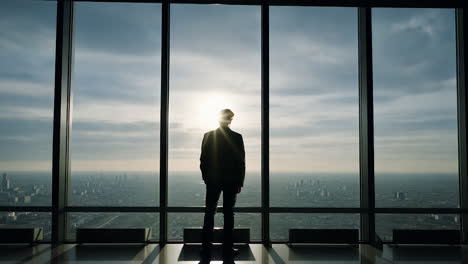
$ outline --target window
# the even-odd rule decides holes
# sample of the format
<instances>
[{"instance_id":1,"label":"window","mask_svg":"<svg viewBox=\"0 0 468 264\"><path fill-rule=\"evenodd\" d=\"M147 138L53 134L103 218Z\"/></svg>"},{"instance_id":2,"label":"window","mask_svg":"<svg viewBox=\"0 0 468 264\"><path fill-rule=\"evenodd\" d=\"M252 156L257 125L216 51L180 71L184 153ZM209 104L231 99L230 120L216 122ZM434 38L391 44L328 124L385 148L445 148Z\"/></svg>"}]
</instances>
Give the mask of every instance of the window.
<instances>
[{"instance_id":1,"label":"window","mask_svg":"<svg viewBox=\"0 0 468 264\"><path fill-rule=\"evenodd\" d=\"M7 0L0 3L0 75L0 185L0 205L43 206L51 205L51 190L53 115L54 100L56 3L52 2Z\"/></svg>"},{"instance_id":2,"label":"window","mask_svg":"<svg viewBox=\"0 0 468 264\"><path fill-rule=\"evenodd\" d=\"M234 131L242 133L246 150L246 175L244 187L237 200L236 206L260 206L260 113L260 8L255 6L183 5L172 5L171 10L171 46L169 124L169 206L204 206L205 188L199 168L201 145L204 133L217 127L218 112L224 108L230 108L235 114L231 127Z\"/></svg>"},{"instance_id":3,"label":"window","mask_svg":"<svg viewBox=\"0 0 468 264\"><path fill-rule=\"evenodd\" d=\"M358 75L357 12L355 8L301 7L270 7L270 158L270 206L295 207L359 207L359 136Z\"/></svg>"},{"instance_id":4,"label":"window","mask_svg":"<svg viewBox=\"0 0 468 264\"><path fill-rule=\"evenodd\" d=\"M161 8L159 4L123 3L93 3L79 2L75 4L74 61L73 106L73 127L71 143L71 154L72 182L70 194L72 205L127 206L154 206L159 204L158 186L159 178L159 122L160 100L160 66Z\"/></svg>"},{"instance_id":5,"label":"window","mask_svg":"<svg viewBox=\"0 0 468 264\"><path fill-rule=\"evenodd\" d=\"M375 9L373 15L374 88L375 165L376 207L455 207L459 205L458 187L456 67L455 22L454 9Z\"/></svg>"},{"instance_id":6,"label":"window","mask_svg":"<svg viewBox=\"0 0 468 264\"><path fill-rule=\"evenodd\" d=\"M170 10L150 1L73 1L73 24L57 25L57 1L3 0L0 4L0 189L0 228L18 228L43 227L46 242L52 238L51 223L67 224L66 240L73 242L79 227L152 228L152 241L159 240L160 230L167 232L169 242L182 241L184 228L202 227L205 187L199 167L202 138L205 132L217 128L219 110L229 107L235 114L231 128L243 135L246 151L246 180L236 204L235 228L250 228L251 241L261 241L263 223L273 242L287 242L289 228L358 229L374 222L377 233L384 241L391 241L394 229L435 229L462 230L461 190L459 168L459 145L466 141L466 134L458 132L457 107L464 107L464 100L457 100L457 58L456 25L455 8L372 8L372 43L373 101L375 184L360 183L359 120L359 82L358 7L291 6L275 3L265 9L260 4L230 5L187 4L169 3ZM55 80L56 31L72 25L73 57L70 61L71 77L71 99L60 106L71 110L71 122L63 125L71 137L60 141L60 148L69 151L70 173L61 174L54 186L66 186L65 193L52 201L52 156ZM161 142L168 151L168 186L160 185L160 101L168 99L168 141ZM270 186L261 186L261 129L268 129L269 168L265 170ZM262 10L268 11L269 39L267 53L270 65L262 72ZM319 252L290 250L280 245L270 252L282 257L290 253L289 260L300 260L299 255L320 259ZM360 187L375 189L375 208L360 208ZM170 36L169 65L161 65L163 36ZM262 94L268 98L268 126L262 126ZM346 261L359 260L359 252L354 249L340 253ZM262 73L269 75L268 95L261 93ZM261 204L263 187L267 187L270 209ZM168 98L161 98L161 81L169 84ZM162 15L169 10L169 27L162 28ZM55 214L57 201L65 204L65 214ZM223 226L223 214L215 216L215 226ZM160 187L169 200L159 204ZM376 211L374 220L360 216ZM395 249L393 258L399 259L404 252ZM191 260L186 250L178 260ZM159 216L169 217L163 227ZM161 70L171 74L161 79ZM132 249L126 252L134 255L139 252Z\"/></svg>"}]
</instances>

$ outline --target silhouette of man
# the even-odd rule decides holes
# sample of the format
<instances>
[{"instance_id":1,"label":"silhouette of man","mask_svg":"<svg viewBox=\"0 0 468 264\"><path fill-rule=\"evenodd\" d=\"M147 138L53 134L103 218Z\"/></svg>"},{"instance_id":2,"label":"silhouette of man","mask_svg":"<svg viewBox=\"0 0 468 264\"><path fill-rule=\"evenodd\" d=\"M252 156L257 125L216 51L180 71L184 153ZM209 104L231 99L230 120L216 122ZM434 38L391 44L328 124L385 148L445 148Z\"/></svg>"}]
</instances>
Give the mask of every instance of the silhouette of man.
<instances>
[{"instance_id":1,"label":"silhouette of man","mask_svg":"<svg viewBox=\"0 0 468 264\"><path fill-rule=\"evenodd\" d=\"M204 134L201 150L200 165L203 180L206 185L206 203L204 221L202 236L202 257L210 257L210 250L212 245L214 222L214 217L221 191L223 195L224 232L223 237L223 258L228 259L232 258L236 255L238 250L233 248L233 238L234 216L233 210L236 200L236 195L240 192L244 182L245 174L245 151L242 135L233 131L229 127L233 118L234 114L230 109L224 109L220 111L219 127L215 130L210 131Z\"/></svg>"}]
</instances>

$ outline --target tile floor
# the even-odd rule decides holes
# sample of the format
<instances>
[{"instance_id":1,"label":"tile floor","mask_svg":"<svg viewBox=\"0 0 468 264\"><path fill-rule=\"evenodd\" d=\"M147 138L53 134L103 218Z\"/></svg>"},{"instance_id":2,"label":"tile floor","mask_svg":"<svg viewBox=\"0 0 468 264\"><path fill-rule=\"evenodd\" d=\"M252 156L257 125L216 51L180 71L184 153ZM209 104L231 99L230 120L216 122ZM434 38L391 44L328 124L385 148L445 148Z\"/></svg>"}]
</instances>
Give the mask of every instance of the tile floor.
<instances>
[{"instance_id":1,"label":"tile floor","mask_svg":"<svg viewBox=\"0 0 468 264\"><path fill-rule=\"evenodd\" d=\"M323 245L305 246L290 246L282 244L274 244L270 249L260 244L251 244L238 247L241 253L235 258L235 263L244 264L284 264L288 263L295 264L313 263L328 264L341 264L359 263L363 264L382 263L418 263L443 264L468 263L468 246L385 246L383 250L378 250L363 244L359 247ZM158 244L138 245L86 245L66 244L54 247L48 244L41 244L36 246L13 245L0 245L0 263L75 263L79 264L90 263L100 264L109 263L145 263L168 264L185 263L189 264L201 262L198 255L199 246L193 245L169 244L162 248ZM218 264L223 263L219 249L215 248L213 254L213 260L209 263Z\"/></svg>"}]
</instances>

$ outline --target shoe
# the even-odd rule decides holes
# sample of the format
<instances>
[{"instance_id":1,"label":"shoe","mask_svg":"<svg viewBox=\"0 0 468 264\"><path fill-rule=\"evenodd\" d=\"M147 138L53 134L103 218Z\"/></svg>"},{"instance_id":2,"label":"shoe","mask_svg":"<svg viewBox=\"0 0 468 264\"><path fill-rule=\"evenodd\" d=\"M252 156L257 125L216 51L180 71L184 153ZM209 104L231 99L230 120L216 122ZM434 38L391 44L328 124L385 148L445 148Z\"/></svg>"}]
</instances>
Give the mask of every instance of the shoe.
<instances>
[{"instance_id":1,"label":"shoe","mask_svg":"<svg viewBox=\"0 0 468 264\"><path fill-rule=\"evenodd\" d=\"M232 259L239 254L239 249L233 248L226 248L228 249L223 249L223 259Z\"/></svg>"}]
</instances>

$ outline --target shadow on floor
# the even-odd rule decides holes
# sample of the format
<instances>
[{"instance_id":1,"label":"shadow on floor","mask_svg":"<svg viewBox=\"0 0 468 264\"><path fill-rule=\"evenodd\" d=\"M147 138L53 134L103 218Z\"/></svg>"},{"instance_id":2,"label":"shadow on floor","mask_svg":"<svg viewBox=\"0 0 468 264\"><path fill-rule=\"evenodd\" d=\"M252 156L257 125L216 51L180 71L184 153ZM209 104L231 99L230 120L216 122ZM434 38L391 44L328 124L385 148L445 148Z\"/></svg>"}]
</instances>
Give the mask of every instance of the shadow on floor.
<instances>
[{"instance_id":1,"label":"shadow on floor","mask_svg":"<svg viewBox=\"0 0 468 264\"><path fill-rule=\"evenodd\" d=\"M458 246L427 246L429 245L421 246L413 246L411 245L405 246L400 245L396 247L392 247L394 261L416 261L427 262L429 261L434 262L439 262L444 263L450 261L460 261L462 258L462 248Z\"/></svg>"},{"instance_id":2,"label":"shadow on floor","mask_svg":"<svg viewBox=\"0 0 468 264\"><path fill-rule=\"evenodd\" d=\"M200 256L199 252L201 248L201 245L183 245L182 249L178 258L178 261L200 261ZM239 249L239 254L235 258L236 261L255 261L255 258L249 246L247 245L237 245L234 247ZM222 261L222 251L221 246L213 246L212 252L212 256L211 261Z\"/></svg>"},{"instance_id":3,"label":"shadow on floor","mask_svg":"<svg viewBox=\"0 0 468 264\"><path fill-rule=\"evenodd\" d=\"M143 263L153 263L160 251L159 246L152 248L146 245L78 245L70 250L59 255L52 260L56 263L69 260L80 261L140 261Z\"/></svg>"},{"instance_id":4,"label":"shadow on floor","mask_svg":"<svg viewBox=\"0 0 468 264\"><path fill-rule=\"evenodd\" d=\"M273 260L275 264L285 264L285 262L278 253L275 249L270 247L270 248L267 249L268 253L271 257Z\"/></svg>"},{"instance_id":5,"label":"shadow on floor","mask_svg":"<svg viewBox=\"0 0 468 264\"><path fill-rule=\"evenodd\" d=\"M50 250L50 245L46 245L0 245L0 262L13 263L23 263L29 261L34 258L34 257L43 253Z\"/></svg>"},{"instance_id":6,"label":"shadow on floor","mask_svg":"<svg viewBox=\"0 0 468 264\"><path fill-rule=\"evenodd\" d=\"M288 260L293 261L299 261L303 260L312 261L324 261L332 259L338 261L359 261L359 248L350 246L341 246L329 245L325 246L319 245L288 245L289 249L289 253Z\"/></svg>"}]
</instances>

